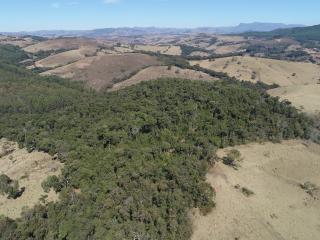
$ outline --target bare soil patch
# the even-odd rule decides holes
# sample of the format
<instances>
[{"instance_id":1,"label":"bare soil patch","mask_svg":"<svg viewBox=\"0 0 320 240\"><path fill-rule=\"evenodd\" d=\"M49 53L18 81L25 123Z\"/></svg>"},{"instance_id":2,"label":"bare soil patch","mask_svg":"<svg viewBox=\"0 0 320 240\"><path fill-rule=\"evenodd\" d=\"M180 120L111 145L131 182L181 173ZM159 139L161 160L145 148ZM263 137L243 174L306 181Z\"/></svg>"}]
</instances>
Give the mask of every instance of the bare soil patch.
<instances>
[{"instance_id":1,"label":"bare soil patch","mask_svg":"<svg viewBox=\"0 0 320 240\"><path fill-rule=\"evenodd\" d=\"M68 78L78 81L82 81L86 82L89 87L99 90L100 89L107 86L111 86L115 83L129 78L131 74L136 72L143 68L154 65L159 65L160 63L157 58L144 54L133 53L131 54L118 54L99 55L95 57L90 57L83 59L71 64L61 67L42 73L42 75L57 75L61 77Z\"/></svg>"}]
</instances>

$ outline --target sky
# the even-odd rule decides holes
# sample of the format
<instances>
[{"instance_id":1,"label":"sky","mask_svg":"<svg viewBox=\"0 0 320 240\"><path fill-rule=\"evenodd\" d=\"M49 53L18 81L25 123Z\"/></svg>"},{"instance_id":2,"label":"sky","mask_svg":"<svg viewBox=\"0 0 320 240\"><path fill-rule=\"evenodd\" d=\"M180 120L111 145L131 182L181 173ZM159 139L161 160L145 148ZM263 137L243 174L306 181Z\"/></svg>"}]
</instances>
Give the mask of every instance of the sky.
<instances>
[{"instance_id":1,"label":"sky","mask_svg":"<svg viewBox=\"0 0 320 240\"><path fill-rule=\"evenodd\" d=\"M259 22L267 22L301 24L310 25L320 24L320 0L0 0L0 32L9 31L54 30L80 30L111 27L132 27L136 26L141 27L151 26L160 27L205 27L232 26L240 23Z\"/></svg>"}]
</instances>

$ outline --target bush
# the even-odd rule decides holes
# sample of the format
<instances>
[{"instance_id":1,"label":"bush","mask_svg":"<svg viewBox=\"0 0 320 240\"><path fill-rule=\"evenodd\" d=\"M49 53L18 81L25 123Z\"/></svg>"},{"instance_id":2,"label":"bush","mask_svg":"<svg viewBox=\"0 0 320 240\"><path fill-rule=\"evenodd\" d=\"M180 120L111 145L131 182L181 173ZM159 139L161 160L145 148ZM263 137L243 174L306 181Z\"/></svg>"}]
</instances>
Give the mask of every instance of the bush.
<instances>
[{"instance_id":1,"label":"bush","mask_svg":"<svg viewBox=\"0 0 320 240\"><path fill-rule=\"evenodd\" d=\"M246 197L249 197L255 193L251 190L245 187L243 187L242 186L241 191Z\"/></svg>"},{"instance_id":2,"label":"bush","mask_svg":"<svg viewBox=\"0 0 320 240\"><path fill-rule=\"evenodd\" d=\"M63 184L62 184L57 176L53 175L54 176L50 176L44 181L43 181L41 185L44 191L47 193L51 190L51 188L57 193L61 191L63 187Z\"/></svg>"},{"instance_id":3,"label":"bush","mask_svg":"<svg viewBox=\"0 0 320 240\"><path fill-rule=\"evenodd\" d=\"M15 199L21 196L25 189L23 188L19 189L19 185L18 181L10 179L7 175L3 174L1 174L0 177L0 194L3 195L7 195L7 198L10 199Z\"/></svg>"},{"instance_id":4,"label":"bush","mask_svg":"<svg viewBox=\"0 0 320 240\"><path fill-rule=\"evenodd\" d=\"M238 150L234 149L230 150L227 154L227 156L223 157L223 160L222 158L224 164L229 166L236 167L238 166L237 161L239 161L241 156L241 154Z\"/></svg>"}]
</instances>

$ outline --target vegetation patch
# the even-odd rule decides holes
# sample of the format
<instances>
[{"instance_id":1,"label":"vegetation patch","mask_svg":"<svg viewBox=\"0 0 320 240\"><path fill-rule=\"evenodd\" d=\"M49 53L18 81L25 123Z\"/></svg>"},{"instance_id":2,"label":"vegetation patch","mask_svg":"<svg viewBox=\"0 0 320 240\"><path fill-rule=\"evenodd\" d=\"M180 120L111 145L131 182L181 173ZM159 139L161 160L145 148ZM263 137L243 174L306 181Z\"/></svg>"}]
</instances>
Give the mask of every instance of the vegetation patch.
<instances>
[{"instance_id":1,"label":"vegetation patch","mask_svg":"<svg viewBox=\"0 0 320 240\"><path fill-rule=\"evenodd\" d=\"M314 184L310 182L306 182L302 184L300 184L301 189L302 188L307 193L311 196L313 197L315 192L319 190L319 187Z\"/></svg>"},{"instance_id":2,"label":"vegetation patch","mask_svg":"<svg viewBox=\"0 0 320 240\"><path fill-rule=\"evenodd\" d=\"M222 160L224 164L232 167L236 169L239 167L239 161L241 161L241 154L238 150L234 149L233 149L229 151L228 151L227 155L222 158Z\"/></svg>"},{"instance_id":3,"label":"vegetation patch","mask_svg":"<svg viewBox=\"0 0 320 240\"><path fill-rule=\"evenodd\" d=\"M217 148L242 144L253 141L309 137L310 120L289 105L283 103L254 87L248 87L242 83L234 81L199 82L195 81L164 79L142 83L113 93L89 91L78 85L57 78L41 77L23 69L6 64L0 66L0 138L5 137L17 141L30 151L39 150L64 157L65 167L60 177L47 180L43 185L46 190L53 188L60 191L60 201L36 207L27 211L17 220L4 219L0 220L0 238L5 239L50 239L134 239L138 236L143 239L189 239L192 232L188 211L193 208L198 208L206 215L214 206L214 191L206 181L206 173L212 162L212 156ZM82 189L80 194L75 194L75 189Z\"/></svg>"},{"instance_id":4,"label":"vegetation patch","mask_svg":"<svg viewBox=\"0 0 320 240\"><path fill-rule=\"evenodd\" d=\"M1 174L0 177L0 194L2 195L6 195L8 199L15 199L21 196L23 193L25 189L26 188L19 188L19 184L17 180L13 180L8 177L7 175L3 174Z\"/></svg>"},{"instance_id":5,"label":"vegetation patch","mask_svg":"<svg viewBox=\"0 0 320 240\"><path fill-rule=\"evenodd\" d=\"M246 197L249 197L255 193L251 190L245 187L243 187L242 186L241 191Z\"/></svg>"}]
</instances>

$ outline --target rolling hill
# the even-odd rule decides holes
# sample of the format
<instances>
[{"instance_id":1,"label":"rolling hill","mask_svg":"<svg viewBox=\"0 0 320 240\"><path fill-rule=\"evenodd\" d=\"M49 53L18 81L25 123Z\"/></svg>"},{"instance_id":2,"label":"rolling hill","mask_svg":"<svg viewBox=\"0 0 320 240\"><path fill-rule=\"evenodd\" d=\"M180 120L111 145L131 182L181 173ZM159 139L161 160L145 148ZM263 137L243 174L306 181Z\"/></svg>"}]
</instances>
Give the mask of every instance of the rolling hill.
<instances>
[{"instance_id":1,"label":"rolling hill","mask_svg":"<svg viewBox=\"0 0 320 240\"><path fill-rule=\"evenodd\" d=\"M169 28L147 27L138 27L106 28L87 30L52 30L25 32L18 32L12 33L8 32L4 32L1 34L19 36L29 35L47 37L61 37L65 36L69 37L73 36L74 37L106 38L116 36L130 36L153 35L163 35L186 34L195 34L199 33L216 34L237 34L246 32L251 31L269 31L277 29L282 29L302 26L304 25L298 24L268 23L256 22L251 23L241 23L237 26L217 27L210 27L188 28Z\"/></svg>"},{"instance_id":2,"label":"rolling hill","mask_svg":"<svg viewBox=\"0 0 320 240\"><path fill-rule=\"evenodd\" d=\"M53 155L57 155L64 164L61 174L58 178L48 178L44 187L59 192L59 202L39 204L32 208L23 210L20 218L14 220L6 216L0 216L0 239L13 240L56 238L67 239L112 239L116 240L144 238L151 239L191 239L192 227L189 212L197 207L202 214L208 214L215 205L214 190L206 181L206 175L210 167L217 161L215 152L219 148L243 144L248 142L300 138L308 138L311 121L293 107L256 89L254 85L233 81L213 81L213 82L165 79L146 82L114 92L98 92L86 89L82 84L68 81L57 77L43 77L9 62L20 57L16 53L10 58L7 53L0 62L0 139L5 138L17 142L31 152L37 150Z\"/></svg>"},{"instance_id":3,"label":"rolling hill","mask_svg":"<svg viewBox=\"0 0 320 240\"><path fill-rule=\"evenodd\" d=\"M276 38L292 38L296 40L301 42L308 41L320 41L320 25L313 25L315 26L301 27L285 29L280 29L268 32L249 32L242 34L245 36L261 37Z\"/></svg>"}]
</instances>

